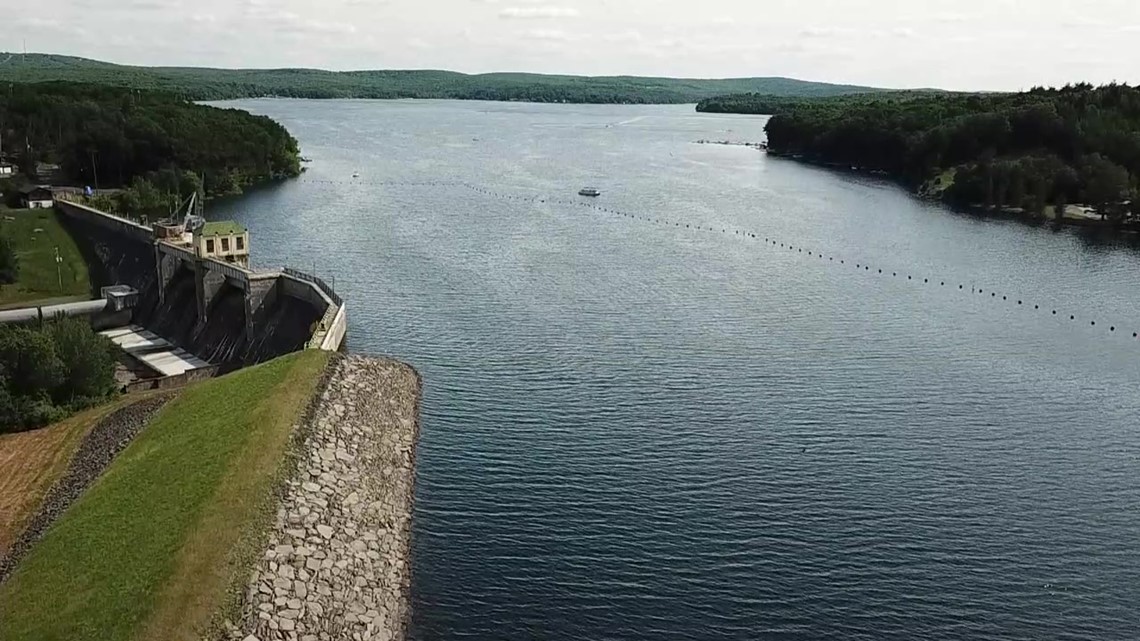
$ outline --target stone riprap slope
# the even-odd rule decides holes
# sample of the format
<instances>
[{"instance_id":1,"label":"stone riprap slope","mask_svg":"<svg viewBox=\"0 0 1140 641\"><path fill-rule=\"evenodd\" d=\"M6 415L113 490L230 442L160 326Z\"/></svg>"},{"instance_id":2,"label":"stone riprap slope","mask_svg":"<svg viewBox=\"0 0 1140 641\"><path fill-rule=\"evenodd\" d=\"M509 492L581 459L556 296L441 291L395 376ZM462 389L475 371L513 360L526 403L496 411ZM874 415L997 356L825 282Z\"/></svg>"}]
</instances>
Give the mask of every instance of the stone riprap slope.
<instances>
[{"instance_id":1,"label":"stone riprap slope","mask_svg":"<svg viewBox=\"0 0 1140 641\"><path fill-rule=\"evenodd\" d=\"M271 536L247 587L243 626L232 637L247 640L323 640L384 641L404 639L408 618L410 532L420 381L413 368L393 361L353 356L340 360L307 425L296 474L286 487Z\"/></svg>"},{"instance_id":2,"label":"stone riprap slope","mask_svg":"<svg viewBox=\"0 0 1140 641\"><path fill-rule=\"evenodd\" d=\"M162 407L173 398L174 394L163 394L130 404L111 413L99 421L84 438L64 474L47 493L39 510L9 550L0 560L0 583L5 580L34 543L40 539L55 520L67 510L99 476L114 459L142 430Z\"/></svg>"}]
</instances>

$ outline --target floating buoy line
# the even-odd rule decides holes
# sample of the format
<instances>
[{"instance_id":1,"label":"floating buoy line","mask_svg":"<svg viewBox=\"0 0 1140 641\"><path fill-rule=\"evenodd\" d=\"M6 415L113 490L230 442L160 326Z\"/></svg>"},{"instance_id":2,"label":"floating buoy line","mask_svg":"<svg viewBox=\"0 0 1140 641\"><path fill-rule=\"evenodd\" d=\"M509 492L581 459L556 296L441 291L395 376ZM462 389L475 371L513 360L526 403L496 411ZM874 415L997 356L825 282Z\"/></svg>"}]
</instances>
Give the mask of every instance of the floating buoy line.
<instances>
[{"instance_id":1,"label":"floating buoy line","mask_svg":"<svg viewBox=\"0 0 1140 641\"><path fill-rule=\"evenodd\" d=\"M592 202L566 200L544 196L521 196L498 192L476 184L454 181L389 181L345 180L323 180L303 179L299 182L332 185L363 184L387 186L434 187L460 187L485 196L516 202L528 202L559 205L589 209L602 213L669 227L689 229L735 236L757 241L773 249L783 249L804 255L805 249L752 231L681 222L669 219L625 212L598 205ZM921 277L923 284L965 292L967 285L950 281ZM812 249L805 252L807 256L842 265L850 264L844 259ZM970 294L984 296L988 293L990 299L996 301L999 295L996 291L970 285ZM1030 302L1002 293L1001 300L1022 308L1029 308ZM891 270L889 276L914 282L919 278L914 275ZM1106 328L1109 333L1127 336L1129 332L1125 330L1118 331L1118 325L1106 325L1102 323L1099 327ZM1032 304L1032 309L1038 311L1048 309L1052 315L1063 318L1065 314L1055 309L1043 307L1039 304ZM873 267L857 261L854 266L857 271L869 273ZM875 275L886 275L886 270L875 267ZM1132 339L1140 339L1140 331L1131 331ZM1069 321L1078 322L1077 314L1068 314ZM1095 320L1089 320L1090 327L1099 326Z\"/></svg>"}]
</instances>

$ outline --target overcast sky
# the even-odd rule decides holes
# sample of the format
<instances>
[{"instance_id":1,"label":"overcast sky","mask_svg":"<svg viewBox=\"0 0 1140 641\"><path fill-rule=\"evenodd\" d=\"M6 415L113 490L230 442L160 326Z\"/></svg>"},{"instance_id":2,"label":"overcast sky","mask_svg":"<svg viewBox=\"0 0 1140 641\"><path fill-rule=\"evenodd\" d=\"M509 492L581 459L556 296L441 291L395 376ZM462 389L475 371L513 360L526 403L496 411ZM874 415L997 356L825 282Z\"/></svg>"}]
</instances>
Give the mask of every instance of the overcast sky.
<instances>
[{"instance_id":1,"label":"overcast sky","mask_svg":"<svg viewBox=\"0 0 1140 641\"><path fill-rule=\"evenodd\" d=\"M306 66L332 69L439 68L469 72L506 71L718 77L781 75L816 80L894 87L938 87L952 89L1014 89L1075 81L1140 83L1140 0L652 0L39 0L8 16L0 11L0 50L28 51L70 54L129 64L246 67Z\"/></svg>"}]
</instances>

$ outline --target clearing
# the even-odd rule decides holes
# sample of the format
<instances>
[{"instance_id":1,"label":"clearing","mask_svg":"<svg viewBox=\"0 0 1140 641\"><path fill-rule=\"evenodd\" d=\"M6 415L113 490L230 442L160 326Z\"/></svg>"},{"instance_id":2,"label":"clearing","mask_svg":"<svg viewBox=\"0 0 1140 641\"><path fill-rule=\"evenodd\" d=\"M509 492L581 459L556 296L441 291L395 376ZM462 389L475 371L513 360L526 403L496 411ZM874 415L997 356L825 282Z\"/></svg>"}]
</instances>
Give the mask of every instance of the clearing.
<instances>
[{"instance_id":1,"label":"clearing","mask_svg":"<svg viewBox=\"0 0 1140 641\"><path fill-rule=\"evenodd\" d=\"M86 264L74 241L61 225L54 209L14 210L0 208L0 233L8 237L20 261L20 268L17 282L9 285L0 285L0 308L20 307L29 302L52 298L52 304L89 299L92 293ZM62 260L57 273L56 247Z\"/></svg>"},{"instance_id":2,"label":"clearing","mask_svg":"<svg viewBox=\"0 0 1140 641\"><path fill-rule=\"evenodd\" d=\"M61 640L198 639L215 623L214 614L232 605L234 586L243 586L259 548L261 531L273 522L273 495L292 436L328 364L329 353L307 350L190 387L167 406L109 467L100 479L57 521L0 588L0 640Z\"/></svg>"}]
</instances>

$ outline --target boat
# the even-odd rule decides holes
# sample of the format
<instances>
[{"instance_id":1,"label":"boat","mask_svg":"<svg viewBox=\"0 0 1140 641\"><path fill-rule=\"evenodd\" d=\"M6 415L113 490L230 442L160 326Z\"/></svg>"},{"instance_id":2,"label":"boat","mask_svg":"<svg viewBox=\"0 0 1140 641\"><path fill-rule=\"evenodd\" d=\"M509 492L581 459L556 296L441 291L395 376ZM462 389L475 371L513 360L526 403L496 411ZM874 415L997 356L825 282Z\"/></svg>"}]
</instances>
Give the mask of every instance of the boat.
<instances>
[{"instance_id":1,"label":"boat","mask_svg":"<svg viewBox=\"0 0 1140 641\"><path fill-rule=\"evenodd\" d=\"M354 172L352 175L353 178L357 178L360 176L359 172Z\"/></svg>"},{"instance_id":2,"label":"boat","mask_svg":"<svg viewBox=\"0 0 1140 641\"><path fill-rule=\"evenodd\" d=\"M580 196L596 197L601 195L601 193L598 189L592 188L587 187L582 189L578 192Z\"/></svg>"}]
</instances>

